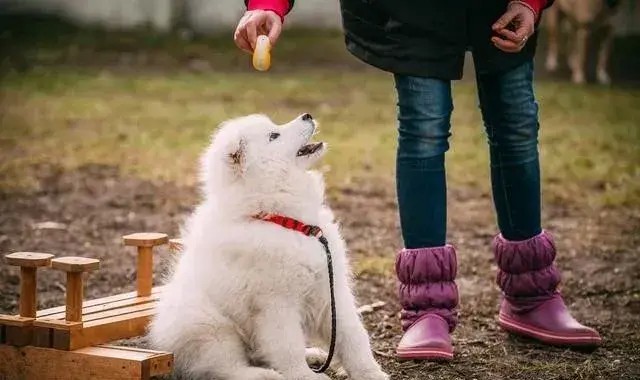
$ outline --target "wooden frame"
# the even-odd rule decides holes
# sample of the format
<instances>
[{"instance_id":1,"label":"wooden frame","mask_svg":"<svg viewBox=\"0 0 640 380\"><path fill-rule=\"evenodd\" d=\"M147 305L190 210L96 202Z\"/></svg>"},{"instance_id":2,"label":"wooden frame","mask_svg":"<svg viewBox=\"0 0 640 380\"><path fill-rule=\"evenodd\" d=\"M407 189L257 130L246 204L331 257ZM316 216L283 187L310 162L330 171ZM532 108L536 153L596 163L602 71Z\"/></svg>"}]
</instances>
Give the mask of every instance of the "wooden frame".
<instances>
[{"instance_id":1,"label":"wooden frame","mask_svg":"<svg viewBox=\"0 0 640 380\"><path fill-rule=\"evenodd\" d=\"M140 233L128 235L123 238L125 245L137 247L137 291L87 301L83 301L83 273L98 269L100 261L81 257L65 257L52 259L53 255L29 252L19 252L5 256L10 265L20 266L21 276L20 315L0 315L0 380L33 380L88 379L103 380L120 379L143 380L157 375L170 374L173 364L173 353L126 347L108 346L103 344L111 341L143 335L155 311L155 307L163 287L152 287L152 247L169 243L168 235L157 233ZM37 267L50 267L67 272L66 302L63 306L36 311L36 271Z\"/></svg>"},{"instance_id":2,"label":"wooden frame","mask_svg":"<svg viewBox=\"0 0 640 380\"><path fill-rule=\"evenodd\" d=\"M163 287L154 287L151 292L151 296L139 297L136 292L132 292L88 301L83 303L81 322L70 322L65 319L64 307L58 307L44 310L37 312L37 319L33 322L34 330L32 344L39 347L49 347L64 350L73 350L87 346L106 343L115 340L124 339L143 335L150 320L154 313L156 303Z\"/></svg>"}]
</instances>

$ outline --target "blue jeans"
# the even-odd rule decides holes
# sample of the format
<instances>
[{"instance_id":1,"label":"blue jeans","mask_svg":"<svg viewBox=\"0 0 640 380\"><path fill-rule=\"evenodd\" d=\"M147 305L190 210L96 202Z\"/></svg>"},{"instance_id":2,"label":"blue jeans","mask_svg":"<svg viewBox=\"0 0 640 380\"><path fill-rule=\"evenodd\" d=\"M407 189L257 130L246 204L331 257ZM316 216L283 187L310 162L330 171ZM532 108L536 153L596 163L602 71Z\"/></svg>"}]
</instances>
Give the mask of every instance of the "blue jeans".
<instances>
[{"instance_id":1,"label":"blue jeans","mask_svg":"<svg viewBox=\"0 0 640 380\"><path fill-rule=\"evenodd\" d=\"M537 144L538 140L538 109L533 90L533 62L528 62L509 71L497 74L476 75L479 101L490 151L492 190L499 228L504 237L509 240L523 240L541 233L540 208L540 173ZM398 97L399 139L397 157L397 192L402 233L406 248L435 247L445 245L447 212L446 197L445 154L449 147L450 117L453 110L450 81L430 78L394 75Z\"/></svg>"}]
</instances>

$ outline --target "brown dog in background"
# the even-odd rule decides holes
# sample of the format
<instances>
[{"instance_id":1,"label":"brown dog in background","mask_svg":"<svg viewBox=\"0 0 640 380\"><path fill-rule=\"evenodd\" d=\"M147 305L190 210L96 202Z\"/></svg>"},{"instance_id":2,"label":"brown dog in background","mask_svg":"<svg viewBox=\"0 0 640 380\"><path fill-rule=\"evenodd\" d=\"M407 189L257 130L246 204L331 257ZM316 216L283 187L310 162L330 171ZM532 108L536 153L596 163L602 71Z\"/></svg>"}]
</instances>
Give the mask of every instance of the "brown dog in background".
<instances>
[{"instance_id":1,"label":"brown dog in background","mask_svg":"<svg viewBox=\"0 0 640 380\"><path fill-rule=\"evenodd\" d=\"M585 72L587 56L587 48L590 35L597 31L602 31L602 39L599 46L596 69L596 77L598 82L602 84L610 84L610 77L608 71L608 64L613 36L613 17L615 9L620 1L616 0L556 0L554 5L545 13L548 38L548 47L546 59L546 69L551 72L557 71L558 65L560 25L561 19L568 22L570 36L568 46L567 61L572 73L572 82L579 84L585 83Z\"/></svg>"}]
</instances>

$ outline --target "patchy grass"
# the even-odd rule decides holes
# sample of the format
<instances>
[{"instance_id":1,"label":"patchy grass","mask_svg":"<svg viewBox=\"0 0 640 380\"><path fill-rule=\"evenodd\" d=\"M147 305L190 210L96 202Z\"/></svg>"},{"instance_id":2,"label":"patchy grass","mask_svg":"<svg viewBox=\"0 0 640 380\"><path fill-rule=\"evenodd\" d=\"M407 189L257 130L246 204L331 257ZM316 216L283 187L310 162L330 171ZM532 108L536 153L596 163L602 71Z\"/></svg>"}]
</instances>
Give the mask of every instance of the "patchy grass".
<instances>
[{"instance_id":1,"label":"patchy grass","mask_svg":"<svg viewBox=\"0 0 640 380\"><path fill-rule=\"evenodd\" d=\"M390 75L365 67L346 53L340 32L288 31L275 50L272 72L265 74L251 70L249 57L236 49L228 36L208 37L193 35L187 40L174 34L162 35L144 31L108 33L95 29L82 29L47 16L0 15L5 31L0 36L7 53L0 66L9 68L0 88L0 189L17 190L36 186L37 166L49 163L72 169L87 163L118 165L124 172L148 179L163 179L189 184L194 183L194 162L218 123L226 119L254 112L265 113L281 123L303 112L311 112L322 123L322 138L331 143L332 151L326 161L330 184L348 183L353 177L393 177L395 143L395 95ZM541 107L541 150L546 201L573 203L590 207L640 204L640 88L577 87L566 83L539 82L536 90ZM449 180L453 183L488 189L488 155L473 82L456 82L452 150L448 157Z\"/></svg>"},{"instance_id":2,"label":"patchy grass","mask_svg":"<svg viewBox=\"0 0 640 380\"><path fill-rule=\"evenodd\" d=\"M381 276L389 276L393 275L394 267L394 258L388 255L384 256L363 256L356 258L353 264L353 269L356 276L364 275Z\"/></svg>"},{"instance_id":3,"label":"patchy grass","mask_svg":"<svg viewBox=\"0 0 640 380\"><path fill-rule=\"evenodd\" d=\"M330 183L339 183L352 177L393 175L395 143L395 97L391 76L380 72L352 71L337 72L320 67L281 73L263 74L251 72L127 74L94 69L83 70L41 67L27 73L7 75L0 91L2 113L0 133L0 186L6 190L32 186L36 183L34 169L43 164L54 164L73 169L87 163L100 163L120 166L125 172L147 178L193 183L196 159L217 124L226 119L254 112L266 113L278 122L284 122L303 112L311 112L321 123L323 137L333 149L325 162L330 168ZM594 205L640 205L640 130L637 125L640 115L640 90L594 87L577 87L567 84L539 83L537 92L541 107L541 150L546 200ZM488 188L487 150L473 83L455 83L452 150L448 157L449 177L452 183Z\"/></svg>"}]
</instances>

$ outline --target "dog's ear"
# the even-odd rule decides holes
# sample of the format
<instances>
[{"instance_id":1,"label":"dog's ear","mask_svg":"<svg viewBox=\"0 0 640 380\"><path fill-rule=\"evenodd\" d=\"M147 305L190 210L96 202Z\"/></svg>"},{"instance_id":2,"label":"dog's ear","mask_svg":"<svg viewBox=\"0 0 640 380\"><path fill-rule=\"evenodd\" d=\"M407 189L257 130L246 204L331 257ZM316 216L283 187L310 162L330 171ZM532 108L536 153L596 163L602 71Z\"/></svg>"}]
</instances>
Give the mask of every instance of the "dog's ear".
<instances>
[{"instance_id":1,"label":"dog's ear","mask_svg":"<svg viewBox=\"0 0 640 380\"><path fill-rule=\"evenodd\" d=\"M246 153L246 143L244 139L239 139L237 143L232 145L227 155L229 165L236 171L240 173L244 164Z\"/></svg>"}]
</instances>

